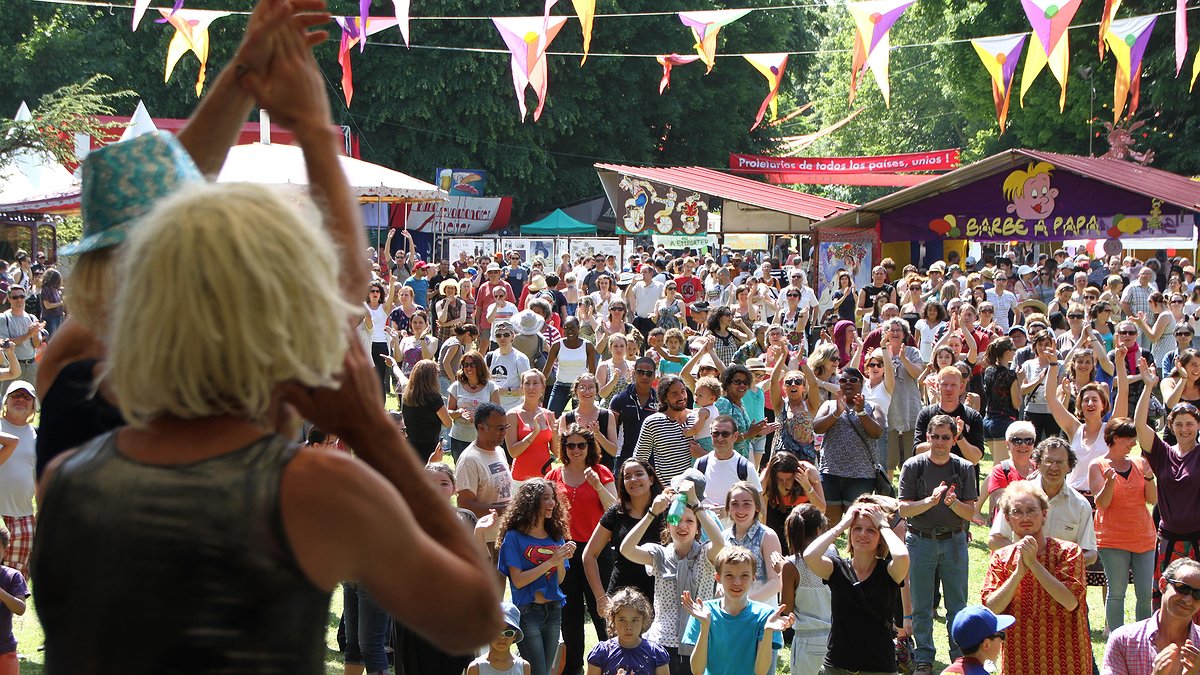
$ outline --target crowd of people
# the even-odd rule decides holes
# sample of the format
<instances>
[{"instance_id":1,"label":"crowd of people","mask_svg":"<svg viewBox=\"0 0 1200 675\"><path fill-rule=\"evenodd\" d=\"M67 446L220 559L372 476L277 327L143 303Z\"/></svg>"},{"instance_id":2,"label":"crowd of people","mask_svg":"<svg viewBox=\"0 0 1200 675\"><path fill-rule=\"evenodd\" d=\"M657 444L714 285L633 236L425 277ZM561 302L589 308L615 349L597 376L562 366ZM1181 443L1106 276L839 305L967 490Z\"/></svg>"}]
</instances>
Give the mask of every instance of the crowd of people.
<instances>
[{"instance_id":1,"label":"crowd of people","mask_svg":"<svg viewBox=\"0 0 1200 675\"><path fill-rule=\"evenodd\" d=\"M1200 570L1199 484L1192 479L1200 406L1200 285L1187 258L1040 254L1021 249L898 269L888 258L871 270L871 284L856 288L853 269L838 271L831 289L814 290L810 262L786 238L772 251L638 249L627 261L608 255L527 259L518 251L425 263L404 231L405 244L366 251L376 278L359 335L375 354L382 397L398 391L402 410L413 400L424 415L403 415L423 461L454 459L458 505L470 511L522 615L520 652L535 673L613 672L608 647L584 656L585 614L602 643L611 637L613 598L632 589L655 610L645 626L672 673L769 672L778 654L729 641L700 603L728 597L718 556L735 550L752 561L744 593L764 639L789 616L791 673L931 672L938 657L957 662L948 672L970 672L980 648L1006 673L1194 673L1200 664L1185 634L1170 665L1154 665L1166 642L1131 651L1125 595L1133 584L1135 626L1166 620L1160 612L1200 610L1183 579ZM1086 596L1088 585L1104 586L1105 632L1115 642L1102 663L1093 663ZM961 643L951 629L962 612L971 621L1004 623L1003 644ZM970 524L988 525L991 557L985 578L969 578ZM933 634L939 606L944 606L949 653L938 655ZM674 498L691 511L677 524L664 520ZM845 533L850 549L845 557L830 548ZM542 528L530 528L528 508L545 517ZM699 649L704 639L720 641L721 650ZM716 652L741 661L711 661Z\"/></svg>"},{"instance_id":2,"label":"crowd of people","mask_svg":"<svg viewBox=\"0 0 1200 675\"><path fill-rule=\"evenodd\" d=\"M74 246L68 293L59 270L25 254L0 275L3 403L0 413L0 673L17 672L11 619L35 590L48 673L323 673L330 595L342 592L339 643L347 673L587 675L770 674L788 657L791 674L930 673L943 656L949 673L1062 674L1191 674L1200 671L1200 493L1200 342L1200 288L1190 261L1158 252L1148 260L1014 249L902 268L884 258L860 289L856 269L839 270L829 288L814 289L811 256L786 237L772 251L674 250L642 245L632 256L421 256L409 232L392 230L380 248L367 248L361 219L338 163L325 84L311 54L330 18L321 0L261 0L244 41L178 137L152 133L93 152L83 164L85 238ZM317 205L309 212L263 186L209 184L253 105L296 133ZM986 525L990 557L983 578L970 576L970 525ZM1105 625L1088 625L1087 586L1105 586ZM943 606L949 652L939 654L933 633ZM1091 628L1109 636L1102 660L1092 658Z\"/></svg>"}]
</instances>

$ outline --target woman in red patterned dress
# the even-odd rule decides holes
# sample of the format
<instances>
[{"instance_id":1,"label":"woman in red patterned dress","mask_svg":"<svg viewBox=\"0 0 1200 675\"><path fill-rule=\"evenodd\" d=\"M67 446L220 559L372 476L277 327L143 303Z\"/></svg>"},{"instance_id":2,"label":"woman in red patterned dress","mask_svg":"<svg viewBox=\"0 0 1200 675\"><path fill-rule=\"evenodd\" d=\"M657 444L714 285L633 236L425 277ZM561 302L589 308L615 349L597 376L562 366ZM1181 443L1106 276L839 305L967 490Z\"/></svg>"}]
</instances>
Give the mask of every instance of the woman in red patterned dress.
<instances>
[{"instance_id":1,"label":"woman in red patterned dress","mask_svg":"<svg viewBox=\"0 0 1200 675\"><path fill-rule=\"evenodd\" d=\"M1018 675L1041 673L1059 675L1089 675L1093 672L1091 648L1087 626L1086 581L1082 551L1076 544L1044 536L1042 532L1049 506L1047 496L1032 481L1017 481L1007 488L1001 503L1002 512L1014 532L1015 543L993 552L982 590L982 602L995 613L1005 613L1016 617L1017 623L1008 631L1000 675Z\"/></svg>"}]
</instances>

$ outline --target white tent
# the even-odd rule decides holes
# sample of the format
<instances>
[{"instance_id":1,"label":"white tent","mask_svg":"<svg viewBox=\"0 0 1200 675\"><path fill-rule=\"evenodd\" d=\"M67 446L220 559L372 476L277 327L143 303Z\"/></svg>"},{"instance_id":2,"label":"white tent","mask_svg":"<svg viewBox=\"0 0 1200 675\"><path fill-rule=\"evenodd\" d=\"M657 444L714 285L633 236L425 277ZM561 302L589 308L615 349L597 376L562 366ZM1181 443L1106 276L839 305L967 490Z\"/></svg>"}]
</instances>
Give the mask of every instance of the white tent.
<instances>
[{"instance_id":1,"label":"white tent","mask_svg":"<svg viewBox=\"0 0 1200 675\"><path fill-rule=\"evenodd\" d=\"M0 210L19 210L28 203L36 201L48 204L63 201L77 200L80 187L79 181L50 155L22 149L0 169ZM14 119L21 121L31 120L31 114L26 104L22 103Z\"/></svg>"},{"instance_id":2,"label":"white tent","mask_svg":"<svg viewBox=\"0 0 1200 675\"><path fill-rule=\"evenodd\" d=\"M299 147L287 145L254 143L232 147L216 181L221 182L246 182L307 187L308 179L302 152ZM354 193L363 202L416 202L445 201L448 194L434 185L382 166L341 155L340 162Z\"/></svg>"}]
</instances>

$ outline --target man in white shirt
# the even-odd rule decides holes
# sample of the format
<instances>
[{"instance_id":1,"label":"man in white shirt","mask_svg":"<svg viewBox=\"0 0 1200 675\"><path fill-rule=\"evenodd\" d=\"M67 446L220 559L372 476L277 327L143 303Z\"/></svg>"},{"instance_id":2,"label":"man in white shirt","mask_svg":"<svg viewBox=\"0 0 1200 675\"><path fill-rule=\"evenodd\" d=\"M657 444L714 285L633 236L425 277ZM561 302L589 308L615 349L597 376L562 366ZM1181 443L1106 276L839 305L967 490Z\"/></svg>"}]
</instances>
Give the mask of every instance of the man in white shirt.
<instances>
[{"instance_id":1,"label":"man in white shirt","mask_svg":"<svg viewBox=\"0 0 1200 675\"><path fill-rule=\"evenodd\" d=\"M751 483L761 492L761 484L757 473L746 458L734 451L734 445L737 428L734 419L727 415L719 415L711 423L711 433L714 450L696 461L695 468L705 475L706 483L704 501L706 505L713 505L723 512L726 496L730 488L737 482L744 480Z\"/></svg>"},{"instance_id":2,"label":"man in white shirt","mask_svg":"<svg viewBox=\"0 0 1200 675\"><path fill-rule=\"evenodd\" d=\"M1066 484L1066 477L1076 462L1076 457L1066 440L1053 436L1039 443L1034 450L1032 458L1037 470L1026 479L1038 481L1050 501L1050 510L1043 529L1046 536L1069 541L1078 545L1083 549L1085 563L1090 564L1097 560L1098 553L1091 506L1078 491ZM1005 518L998 512L990 531L989 548L994 551L1013 543L1013 533Z\"/></svg>"},{"instance_id":3,"label":"man in white shirt","mask_svg":"<svg viewBox=\"0 0 1200 675\"><path fill-rule=\"evenodd\" d=\"M506 413L500 406L486 401L475 409L473 421L477 434L477 439L469 445L460 456L456 465L457 504L459 508L466 508L481 518L493 510L502 513L511 499L513 491L511 474L504 450L499 447L507 430ZM497 532L492 528L486 536L489 552L493 558Z\"/></svg>"},{"instance_id":4,"label":"man in white shirt","mask_svg":"<svg viewBox=\"0 0 1200 675\"><path fill-rule=\"evenodd\" d=\"M665 282L657 280L654 266L645 262L641 267L641 279L630 286L626 293L626 303L634 317L632 323L643 335L647 335L655 326L653 319L655 303L664 295Z\"/></svg>"}]
</instances>

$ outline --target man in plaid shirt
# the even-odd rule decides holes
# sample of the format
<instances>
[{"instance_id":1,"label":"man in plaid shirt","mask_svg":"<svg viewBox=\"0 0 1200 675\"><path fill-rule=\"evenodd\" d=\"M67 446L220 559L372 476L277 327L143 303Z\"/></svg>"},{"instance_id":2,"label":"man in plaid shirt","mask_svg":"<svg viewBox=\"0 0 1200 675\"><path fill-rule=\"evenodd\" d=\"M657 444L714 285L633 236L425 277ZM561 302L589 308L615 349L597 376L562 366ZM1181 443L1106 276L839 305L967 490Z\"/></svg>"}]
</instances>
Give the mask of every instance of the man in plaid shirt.
<instances>
[{"instance_id":1,"label":"man in plaid shirt","mask_svg":"<svg viewBox=\"0 0 1200 675\"><path fill-rule=\"evenodd\" d=\"M1101 669L1102 675L1177 675L1196 672L1200 667L1200 630L1191 620L1200 608L1200 562L1185 558L1172 561L1158 583L1163 594L1160 609L1147 619L1118 628L1110 635Z\"/></svg>"}]
</instances>

